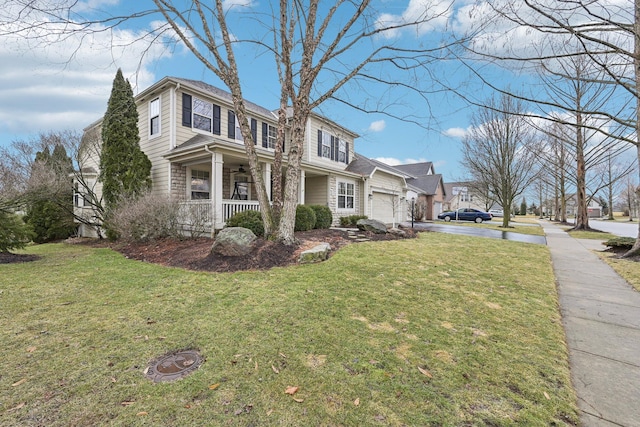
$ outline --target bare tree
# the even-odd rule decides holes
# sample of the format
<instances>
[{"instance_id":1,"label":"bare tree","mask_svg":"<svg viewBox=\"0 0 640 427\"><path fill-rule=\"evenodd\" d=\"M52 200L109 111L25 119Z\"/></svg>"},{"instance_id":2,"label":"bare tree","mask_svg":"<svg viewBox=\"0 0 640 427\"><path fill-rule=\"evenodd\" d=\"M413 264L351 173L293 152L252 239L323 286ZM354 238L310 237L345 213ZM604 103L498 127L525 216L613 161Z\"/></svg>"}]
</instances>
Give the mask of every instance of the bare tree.
<instances>
[{"instance_id":1,"label":"bare tree","mask_svg":"<svg viewBox=\"0 0 640 427\"><path fill-rule=\"evenodd\" d=\"M325 2L318 0L299 2L282 0L272 5L272 16L255 16L252 37L243 38L242 26L233 27L233 10L225 9L226 1L205 1L153 0L154 8L140 9L130 16L106 16L88 19L82 15L78 2L51 3L44 0L18 0L19 8L12 4L17 13L10 30L26 37L38 37L38 24L21 24L25 16L38 14L55 24L58 37L64 38L72 34L111 31L132 19L160 15L165 23L151 30L147 36L153 41L177 40L189 49L191 53L228 87L232 95L234 109L244 140L248 163L260 205L266 233L285 243L294 243L293 234L305 130L310 113L331 99L364 111L375 111L421 125L425 120L409 115L395 114L385 106L350 96L347 86L358 87L357 93L367 93L365 88L377 87L372 91L378 98L380 92L413 91L426 100L425 82L430 82L428 67L449 44L443 37L429 46L416 47L414 43L401 45L393 34L407 30L422 34L440 26L451 11L453 0L440 1L412 16L408 13L397 18L377 13L370 0ZM237 50L250 44L261 53L268 52L274 57L281 90L277 138L272 179L273 185L273 206L269 202L246 111L239 66L236 58ZM388 67L404 73L404 81L389 78ZM286 134L290 139L285 159L281 150ZM281 188L283 168L287 173Z\"/></svg>"},{"instance_id":2,"label":"bare tree","mask_svg":"<svg viewBox=\"0 0 640 427\"><path fill-rule=\"evenodd\" d=\"M512 207L516 198L524 192L535 177L535 170L533 166L534 159L530 151L526 149L527 145L531 145L534 134L530 124L523 115L523 103L504 95L498 99L493 98L487 102L488 107L479 109L472 118L472 129L470 133L463 141L463 153L464 163L474 178L476 182L483 182L495 199L503 207L503 227L508 227Z\"/></svg>"}]
</instances>

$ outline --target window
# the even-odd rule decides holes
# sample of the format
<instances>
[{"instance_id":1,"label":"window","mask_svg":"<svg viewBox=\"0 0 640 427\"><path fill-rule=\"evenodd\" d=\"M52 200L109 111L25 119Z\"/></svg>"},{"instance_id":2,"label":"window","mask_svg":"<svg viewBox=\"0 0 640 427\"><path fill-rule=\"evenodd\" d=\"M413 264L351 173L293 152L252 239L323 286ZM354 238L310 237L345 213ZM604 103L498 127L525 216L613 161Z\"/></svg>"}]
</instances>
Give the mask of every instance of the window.
<instances>
[{"instance_id":1,"label":"window","mask_svg":"<svg viewBox=\"0 0 640 427\"><path fill-rule=\"evenodd\" d=\"M193 128L199 129L208 132L212 133L213 115L213 104L195 97L193 97Z\"/></svg>"},{"instance_id":2,"label":"window","mask_svg":"<svg viewBox=\"0 0 640 427\"><path fill-rule=\"evenodd\" d=\"M338 209L354 209L354 187L355 187L353 183L342 182L338 181Z\"/></svg>"},{"instance_id":3,"label":"window","mask_svg":"<svg viewBox=\"0 0 640 427\"><path fill-rule=\"evenodd\" d=\"M220 135L220 107L212 103L190 95L183 92L182 119L183 126L189 127L218 135Z\"/></svg>"},{"instance_id":4,"label":"window","mask_svg":"<svg viewBox=\"0 0 640 427\"><path fill-rule=\"evenodd\" d=\"M461 201L464 202L473 202L473 198L472 194L466 193L460 193Z\"/></svg>"},{"instance_id":5,"label":"window","mask_svg":"<svg viewBox=\"0 0 640 427\"><path fill-rule=\"evenodd\" d=\"M274 149L276 145L277 131L277 130L274 126L268 125L267 134L267 148L269 148Z\"/></svg>"},{"instance_id":6,"label":"window","mask_svg":"<svg viewBox=\"0 0 640 427\"><path fill-rule=\"evenodd\" d=\"M76 181L76 183L74 183L74 206L77 207L83 207L84 205L84 199L79 189L79 185Z\"/></svg>"},{"instance_id":7,"label":"window","mask_svg":"<svg viewBox=\"0 0 640 427\"><path fill-rule=\"evenodd\" d=\"M331 159L331 157L332 135L326 132L322 132L322 157Z\"/></svg>"},{"instance_id":8,"label":"window","mask_svg":"<svg viewBox=\"0 0 640 427\"><path fill-rule=\"evenodd\" d=\"M156 98L149 102L149 136L158 136L160 133L160 98Z\"/></svg>"},{"instance_id":9,"label":"window","mask_svg":"<svg viewBox=\"0 0 640 427\"><path fill-rule=\"evenodd\" d=\"M194 168L191 172L191 199L193 200L210 199L210 186L209 171L195 170Z\"/></svg>"},{"instance_id":10,"label":"window","mask_svg":"<svg viewBox=\"0 0 640 427\"><path fill-rule=\"evenodd\" d=\"M342 140L339 140L338 160L340 162L346 163L347 153L346 142Z\"/></svg>"}]
</instances>

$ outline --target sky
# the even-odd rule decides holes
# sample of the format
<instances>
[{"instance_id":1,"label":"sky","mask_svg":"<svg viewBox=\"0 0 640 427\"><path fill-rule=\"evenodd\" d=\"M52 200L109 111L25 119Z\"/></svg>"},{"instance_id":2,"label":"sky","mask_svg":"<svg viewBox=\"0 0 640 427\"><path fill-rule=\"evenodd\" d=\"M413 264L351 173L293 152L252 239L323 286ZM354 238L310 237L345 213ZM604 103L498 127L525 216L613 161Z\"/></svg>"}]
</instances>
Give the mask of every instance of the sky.
<instances>
[{"instance_id":1,"label":"sky","mask_svg":"<svg viewBox=\"0 0 640 427\"><path fill-rule=\"evenodd\" d=\"M103 30L89 35L64 37L45 26L17 37L5 34L16 27L0 24L2 42L0 46L0 146L8 146L13 141L34 138L41 132L72 129L80 131L104 114L116 69L121 68L137 93L165 76L174 76L205 81L226 90L224 84L180 43L175 43L168 32L159 38L163 43L149 44L148 30L163 25L162 16L153 15L128 21L113 31ZM474 109L451 91L444 90L433 80L439 80L458 88L464 88L477 99L492 95L488 88L468 81L470 74L460 63L445 57L409 74L387 66L370 70L378 76L401 84L383 87L359 81L338 93L344 101L376 110L382 106L392 114L368 113L347 106L345 102L327 101L316 111L360 135L355 144L357 153L391 164L431 161L447 183L463 179L466 173L461 162L461 138L467 133ZM471 0L377 0L372 18L376 23L401 24L429 10L433 17L429 22L410 31L399 29L379 35L371 44L392 43L396 46L431 48L443 42L443 34L450 31L461 34L477 27L479 21L470 15ZM253 47L245 46L237 51L239 68L245 99L270 109L278 108L279 89L273 57ZM231 31L238 38L265 37L264 29L273 5L263 0L225 0ZM150 6L150 0L79 0L75 11L87 17L129 15ZM522 75L494 68L490 71L495 78L522 84ZM495 25L476 39L482 42L506 36L506 30ZM372 47L365 45L355 49L349 58L355 61ZM510 35L509 43L516 43L532 36L515 32ZM320 76L319 87L334 80L340 72ZM41 23L47 19L42 16L26 16L24 21ZM10 8L0 12L0 19L17 12ZM331 65L349 69L349 62L342 60ZM421 88L425 92L420 96L407 87Z\"/></svg>"}]
</instances>

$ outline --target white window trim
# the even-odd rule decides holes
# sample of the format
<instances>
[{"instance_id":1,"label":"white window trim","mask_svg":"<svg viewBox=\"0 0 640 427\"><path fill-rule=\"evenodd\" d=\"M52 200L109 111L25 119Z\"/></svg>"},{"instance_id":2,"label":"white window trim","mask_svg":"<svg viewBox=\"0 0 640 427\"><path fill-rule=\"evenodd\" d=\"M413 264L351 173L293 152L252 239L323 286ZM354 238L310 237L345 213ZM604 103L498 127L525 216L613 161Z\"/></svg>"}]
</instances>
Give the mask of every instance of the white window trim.
<instances>
[{"instance_id":1,"label":"white window trim","mask_svg":"<svg viewBox=\"0 0 640 427\"><path fill-rule=\"evenodd\" d=\"M277 142L277 127L271 125L267 123L267 145L266 149L271 150L275 150L275 149ZM270 130L273 129L273 134L274 132L273 139L273 143L271 147Z\"/></svg>"},{"instance_id":2,"label":"white window trim","mask_svg":"<svg viewBox=\"0 0 640 427\"><path fill-rule=\"evenodd\" d=\"M346 162L347 154L347 144L345 140L339 139L338 140L338 162L344 163ZM344 148L344 151L341 150ZM342 159L341 155L343 155Z\"/></svg>"},{"instance_id":3,"label":"white window trim","mask_svg":"<svg viewBox=\"0 0 640 427\"><path fill-rule=\"evenodd\" d=\"M320 158L331 160L331 139L333 136L332 134L326 131L322 130L322 157ZM325 156L325 148L327 148L327 154L329 154Z\"/></svg>"},{"instance_id":4,"label":"white window trim","mask_svg":"<svg viewBox=\"0 0 640 427\"><path fill-rule=\"evenodd\" d=\"M148 104L148 135L149 139L154 139L162 135L162 102L161 95L155 98L150 100ZM151 123L153 118L157 116L151 116L151 106L154 101L158 101L158 115L157 113L158 121L158 133L152 135L152 127Z\"/></svg>"},{"instance_id":5,"label":"white window trim","mask_svg":"<svg viewBox=\"0 0 640 427\"><path fill-rule=\"evenodd\" d=\"M214 124L213 123L214 119L213 114L213 106L214 106L213 102L204 99L194 95L192 96L191 123L191 129L196 132L209 135L213 135L213 128ZM196 113L195 109L196 100L209 104L211 108L211 112L210 116L206 116L202 114L197 113ZM210 119L210 126L209 130L201 129L195 126L195 118L196 114L201 117L205 117Z\"/></svg>"},{"instance_id":6,"label":"white window trim","mask_svg":"<svg viewBox=\"0 0 640 427\"><path fill-rule=\"evenodd\" d=\"M355 181L340 179L336 181L336 208L338 212L355 212L356 208L356 185ZM353 208L339 208L339 199L341 196L353 198ZM346 195L341 195L339 191L341 182L345 184L347 189L349 185L353 185L353 195L351 196ZM345 207L347 204L345 198Z\"/></svg>"}]
</instances>

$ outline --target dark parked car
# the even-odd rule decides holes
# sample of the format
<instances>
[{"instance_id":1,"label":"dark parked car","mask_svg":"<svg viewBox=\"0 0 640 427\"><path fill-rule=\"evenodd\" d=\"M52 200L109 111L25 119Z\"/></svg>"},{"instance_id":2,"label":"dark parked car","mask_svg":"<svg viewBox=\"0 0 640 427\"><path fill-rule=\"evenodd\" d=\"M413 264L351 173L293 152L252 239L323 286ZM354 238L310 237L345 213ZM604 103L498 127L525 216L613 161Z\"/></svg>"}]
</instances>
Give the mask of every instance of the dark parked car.
<instances>
[{"instance_id":1,"label":"dark parked car","mask_svg":"<svg viewBox=\"0 0 640 427\"><path fill-rule=\"evenodd\" d=\"M492 215L490 213L481 211L476 209L468 208L462 208L455 211L450 211L444 212L438 215L438 219L443 219L444 221L459 220L475 221L476 223L480 223L484 221L489 221L492 219Z\"/></svg>"}]
</instances>

